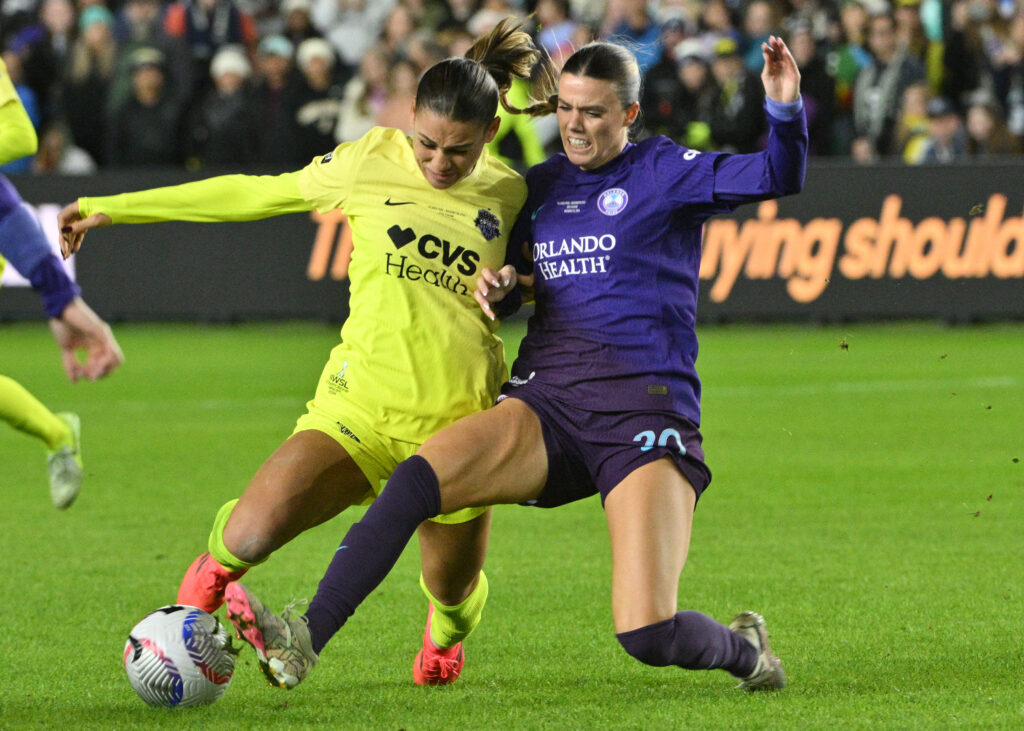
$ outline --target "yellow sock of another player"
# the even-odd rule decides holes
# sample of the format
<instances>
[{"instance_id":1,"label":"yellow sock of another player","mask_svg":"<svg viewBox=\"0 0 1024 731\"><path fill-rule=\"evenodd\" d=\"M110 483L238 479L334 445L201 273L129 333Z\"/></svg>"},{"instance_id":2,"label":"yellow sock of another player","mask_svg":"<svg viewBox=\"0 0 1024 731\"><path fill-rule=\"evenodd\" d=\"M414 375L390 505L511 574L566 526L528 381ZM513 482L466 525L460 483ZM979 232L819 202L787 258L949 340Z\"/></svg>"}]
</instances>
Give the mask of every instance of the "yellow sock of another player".
<instances>
[{"instance_id":1,"label":"yellow sock of another player","mask_svg":"<svg viewBox=\"0 0 1024 731\"><path fill-rule=\"evenodd\" d=\"M74 437L67 422L59 418L23 387L11 378L0 375L0 418L6 421L18 430L41 439L47 446L50 451L55 451L65 446L72 446Z\"/></svg>"},{"instance_id":2,"label":"yellow sock of another player","mask_svg":"<svg viewBox=\"0 0 1024 731\"><path fill-rule=\"evenodd\" d=\"M431 640L438 648L450 648L468 637L481 620L483 608L486 602L489 588L486 576L481 570L477 585L467 598L457 605L449 606L441 603L431 594L421 574L420 579L420 586L434 608L430 629Z\"/></svg>"},{"instance_id":3,"label":"yellow sock of another player","mask_svg":"<svg viewBox=\"0 0 1024 731\"><path fill-rule=\"evenodd\" d=\"M223 541L223 534L226 523L238 501L236 498L223 505L218 511L208 542L208 551L197 557L185 573L178 591L177 603L197 607L211 613L223 605L225 590L228 584L241 578L253 564L239 559L228 550Z\"/></svg>"},{"instance_id":4,"label":"yellow sock of another player","mask_svg":"<svg viewBox=\"0 0 1024 731\"><path fill-rule=\"evenodd\" d=\"M231 572L243 572L263 561L247 562L237 557L226 547L223 537L226 524L239 499L233 499L222 506L218 512L208 540L208 550L210 554L222 567Z\"/></svg>"}]
</instances>

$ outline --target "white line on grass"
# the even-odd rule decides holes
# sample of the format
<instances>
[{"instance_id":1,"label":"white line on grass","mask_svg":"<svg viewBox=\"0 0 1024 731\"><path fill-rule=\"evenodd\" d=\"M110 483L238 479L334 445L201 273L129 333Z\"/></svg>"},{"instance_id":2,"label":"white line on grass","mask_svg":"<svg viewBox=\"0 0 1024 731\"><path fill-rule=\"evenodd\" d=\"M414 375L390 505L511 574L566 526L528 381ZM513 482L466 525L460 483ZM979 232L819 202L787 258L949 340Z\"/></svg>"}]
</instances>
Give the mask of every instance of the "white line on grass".
<instances>
[{"instance_id":1,"label":"white line on grass","mask_svg":"<svg viewBox=\"0 0 1024 731\"><path fill-rule=\"evenodd\" d=\"M188 399L130 400L119 400L113 403L119 408L137 411L162 410L169 408L180 409L191 409L212 411L237 409L241 407L250 407L255 406L271 408L303 408L307 400L299 398L269 397L247 397L245 398Z\"/></svg>"},{"instance_id":2,"label":"white line on grass","mask_svg":"<svg viewBox=\"0 0 1024 731\"><path fill-rule=\"evenodd\" d=\"M958 379L925 379L879 380L855 382L843 381L829 383L756 385L738 386L717 386L705 382L704 392L714 396L737 397L747 397L767 391L774 393L793 394L864 393L898 392L903 391L924 391L936 389L968 389L972 388L993 389L1011 388L1018 385L1018 379L1010 376Z\"/></svg>"}]
</instances>

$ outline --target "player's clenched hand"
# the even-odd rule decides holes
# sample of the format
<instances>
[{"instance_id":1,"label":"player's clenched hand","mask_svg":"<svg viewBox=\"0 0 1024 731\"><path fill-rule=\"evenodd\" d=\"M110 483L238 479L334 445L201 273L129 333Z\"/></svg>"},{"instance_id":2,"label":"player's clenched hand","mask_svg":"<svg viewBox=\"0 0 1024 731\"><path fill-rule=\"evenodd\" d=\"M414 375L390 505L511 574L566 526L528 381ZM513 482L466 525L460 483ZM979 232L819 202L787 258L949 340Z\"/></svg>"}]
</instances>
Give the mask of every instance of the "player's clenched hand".
<instances>
[{"instance_id":1,"label":"player's clenched hand","mask_svg":"<svg viewBox=\"0 0 1024 731\"><path fill-rule=\"evenodd\" d=\"M82 244L86 231L94 227L110 225L113 220L106 214L98 212L83 219L81 215L77 199L59 212L57 219L61 237L60 241L62 256L66 259L79 250Z\"/></svg>"},{"instance_id":2,"label":"player's clenched hand","mask_svg":"<svg viewBox=\"0 0 1024 731\"><path fill-rule=\"evenodd\" d=\"M50 326L61 353L63 365L69 379L74 382L83 377L93 380L97 380L109 374L124 361L124 356L110 328L80 297L76 297L66 306L60 318L50 319ZM86 352L86 359L83 363L77 356L78 351Z\"/></svg>"},{"instance_id":3,"label":"player's clenched hand","mask_svg":"<svg viewBox=\"0 0 1024 731\"><path fill-rule=\"evenodd\" d=\"M485 314L492 320L496 319L491 305L504 299L516 286L517 276L514 266L510 265L505 265L497 272L485 267L477 279L477 286L474 292L474 297L480 305Z\"/></svg>"}]
</instances>

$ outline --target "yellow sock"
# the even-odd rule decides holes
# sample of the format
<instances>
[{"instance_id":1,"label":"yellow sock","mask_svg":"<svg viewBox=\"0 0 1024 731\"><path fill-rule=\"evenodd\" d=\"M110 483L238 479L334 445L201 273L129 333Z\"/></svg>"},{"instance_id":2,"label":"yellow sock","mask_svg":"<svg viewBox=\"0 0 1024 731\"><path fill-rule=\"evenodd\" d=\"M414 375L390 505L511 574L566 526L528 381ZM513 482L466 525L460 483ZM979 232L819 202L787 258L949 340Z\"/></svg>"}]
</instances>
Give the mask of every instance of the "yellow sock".
<instances>
[{"instance_id":1,"label":"yellow sock","mask_svg":"<svg viewBox=\"0 0 1024 731\"><path fill-rule=\"evenodd\" d=\"M208 540L208 550L211 556L224 568L233 572L252 567L263 561L253 563L244 561L233 555L224 543L223 535L226 524L239 499L233 499L222 506L218 512Z\"/></svg>"},{"instance_id":2,"label":"yellow sock","mask_svg":"<svg viewBox=\"0 0 1024 731\"><path fill-rule=\"evenodd\" d=\"M36 437L45 442L49 450L54 451L63 446L72 444L73 436L67 423L58 417L23 387L11 378L0 375L0 418L11 424L15 429Z\"/></svg>"},{"instance_id":3,"label":"yellow sock","mask_svg":"<svg viewBox=\"0 0 1024 731\"><path fill-rule=\"evenodd\" d=\"M422 575L420 577L420 585L434 609L431 625L431 639L438 648L450 648L467 638L480 622L483 608L487 600L489 587L485 574L481 570L477 585L467 598L457 605L451 606L443 605L431 594Z\"/></svg>"}]
</instances>

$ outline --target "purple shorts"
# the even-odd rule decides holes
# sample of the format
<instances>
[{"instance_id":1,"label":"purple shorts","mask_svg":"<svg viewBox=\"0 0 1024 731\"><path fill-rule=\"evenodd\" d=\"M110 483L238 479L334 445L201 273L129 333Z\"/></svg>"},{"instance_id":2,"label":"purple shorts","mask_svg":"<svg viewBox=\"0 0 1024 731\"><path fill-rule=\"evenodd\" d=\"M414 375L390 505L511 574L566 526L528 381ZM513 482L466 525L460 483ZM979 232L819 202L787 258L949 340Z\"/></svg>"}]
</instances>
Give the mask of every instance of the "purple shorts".
<instances>
[{"instance_id":1,"label":"purple shorts","mask_svg":"<svg viewBox=\"0 0 1024 731\"><path fill-rule=\"evenodd\" d=\"M548 457L548 478L543 491L537 499L525 504L540 507L555 507L600 493L602 506L610 491L637 468L663 457L669 457L693 487L698 500L710 482L711 474L704 461L701 435L697 426L681 415L669 412L598 412L579 409L553 398L550 390L536 382L516 387L505 386L503 396L522 400L539 416Z\"/></svg>"}]
</instances>

